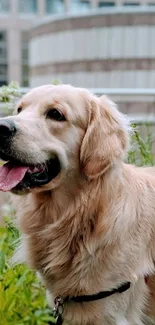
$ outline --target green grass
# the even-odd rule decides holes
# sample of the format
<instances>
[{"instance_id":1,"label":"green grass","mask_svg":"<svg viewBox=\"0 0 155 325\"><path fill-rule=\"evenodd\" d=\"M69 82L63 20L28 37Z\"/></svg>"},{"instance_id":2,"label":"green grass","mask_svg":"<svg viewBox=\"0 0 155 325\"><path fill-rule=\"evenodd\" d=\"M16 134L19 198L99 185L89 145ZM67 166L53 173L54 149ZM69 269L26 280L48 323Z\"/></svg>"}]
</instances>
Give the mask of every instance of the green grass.
<instances>
[{"instance_id":1,"label":"green grass","mask_svg":"<svg viewBox=\"0 0 155 325\"><path fill-rule=\"evenodd\" d=\"M50 311L47 307L45 297L45 291L33 272L29 270L26 266L22 265L17 266L12 268L9 264L9 259L18 243L19 233L12 225L9 221L6 228L0 228L0 325L41 325L46 324L50 321L53 321L53 319L50 315Z\"/></svg>"},{"instance_id":2,"label":"green grass","mask_svg":"<svg viewBox=\"0 0 155 325\"><path fill-rule=\"evenodd\" d=\"M7 225L8 226L0 228L0 325L41 325L46 324L50 321L54 321L46 304L45 291L33 272L29 270L26 266L22 265L11 267L9 259L18 244L19 238L19 234L8 218ZM138 165L154 165L154 158L151 152L153 137L149 134L145 141L142 140L137 131L132 136L134 144L134 149L130 150L128 157L128 161L131 163L135 163Z\"/></svg>"}]
</instances>

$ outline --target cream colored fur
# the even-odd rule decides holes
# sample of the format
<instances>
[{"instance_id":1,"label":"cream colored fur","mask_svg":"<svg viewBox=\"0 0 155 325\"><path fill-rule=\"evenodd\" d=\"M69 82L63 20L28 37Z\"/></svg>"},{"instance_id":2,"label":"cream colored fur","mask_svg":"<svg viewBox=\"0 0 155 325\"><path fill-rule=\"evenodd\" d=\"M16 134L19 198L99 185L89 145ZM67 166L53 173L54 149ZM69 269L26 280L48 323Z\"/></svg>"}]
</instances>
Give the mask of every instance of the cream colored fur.
<instances>
[{"instance_id":1,"label":"cream colored fur","mask_svg":"<svg viewBox=\"0 0 155 325\"><path fill-rule=\"evenodd\" d=\"M22 98L20 105L23 110L20 114L12 117L19 126L19 132L12 145L19 154L19 159L23 154L30 163L39 163L48 159L52 153L56 153L61 161L62 167L62 173L47 185L29 192L27 195L16 197L17 215L17 223L23 234L21 249L18 253L29 266L39 272L48 290L48 301L51 307L53 306L53 298L58 295L67 296L74 296L84 294L92 294L116 288L126 281L130 281L132 285L129 290L121 294L116 294L110 297L99 301L86 303L66 303L64 310L64 317L71 325L143 325L143 314L148 298L148 288L144 280L144 276L154 273L155 247L155 169L139 168L122 162L128 148L129 132L128 121L117 109L115 105L105 96L98 98L85 90L64 85L56 86L48 86L37 87ZM46 112L49 107L56 107L64 112L67 122L58 122L46 119Z\"/></svg>"}]
</instances>

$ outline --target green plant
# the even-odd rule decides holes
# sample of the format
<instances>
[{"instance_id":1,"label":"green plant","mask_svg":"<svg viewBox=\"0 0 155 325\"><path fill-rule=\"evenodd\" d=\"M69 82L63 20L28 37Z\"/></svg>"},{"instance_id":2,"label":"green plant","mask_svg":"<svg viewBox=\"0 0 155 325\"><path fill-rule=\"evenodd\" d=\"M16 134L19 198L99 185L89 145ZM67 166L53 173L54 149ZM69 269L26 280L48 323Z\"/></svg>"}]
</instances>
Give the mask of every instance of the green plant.
<instances>
[{"instance_id":1,"label":"green plant","mask_svg":"<svg viewBox=\"0 0 155 325\"><path fill-rule=\"evenodd\" d=\"M60 81L56 79L57 80L55 80L51 83L54 85L60 85Z\"/></svg>"},{"instance_id":2,"label":"green plant","mask_svg":"<svg viewBox=\"0 0 155 325\"><path fill-rule=\"evenodd\" d=\"M8 103L8 102L12 101L12 99L20 97L21 95L19 88L19 87L18 83L17 83L13 81L7 86L2 86L0 89L0 102Z\"/></svg>"},{"instance_id":3,"label":"green plant","mask_svg":"<svg viewBox=\"0 0 155 325\"><path fill-rule=\"evenodd\" d=\"M145 138L140 136L140 131L139 133L138 126L140 129L141 125L132 124L132 128L131 143L131 147L128 153L127 162L132 164L136 164L138 166L143 166L147 165L151 166L155 164L155 155L153 154L153 150L152 150L154 142L154 134L150 132L151 125L149 124L145 124L145 128L147 128L147 135Z\"/></svg>"},{"instance_id":4,"label":"green plant","mask_svg":"<svg viewBox=\"0 0 155 325\"><path fill-rule=\"evenodd\" d=\"M50 314L50 310L47 308L45 296L45 291L33 272L29 270L26 266L22 265L11 267L9 263L9 259L18 243L19 239L19 234L17 230L8 220L5 228L0 227L0 325L42 325L47 324L49 320L54 323L54 319Z\"/></svg>"},{"instance_id":5,"label":"green plant","mask_svg":"<svg viewBox=\"0 0 155 325\"><path fill-rule=\"evenodd\" d=\"M21 97L21 94L20 89L17 83L15 82L11 82L8 86L4 86L0 87L0 114L1 116L5 116L10 115L11 111L12 112L15 101Z\"/></svg>"}]
</instances>

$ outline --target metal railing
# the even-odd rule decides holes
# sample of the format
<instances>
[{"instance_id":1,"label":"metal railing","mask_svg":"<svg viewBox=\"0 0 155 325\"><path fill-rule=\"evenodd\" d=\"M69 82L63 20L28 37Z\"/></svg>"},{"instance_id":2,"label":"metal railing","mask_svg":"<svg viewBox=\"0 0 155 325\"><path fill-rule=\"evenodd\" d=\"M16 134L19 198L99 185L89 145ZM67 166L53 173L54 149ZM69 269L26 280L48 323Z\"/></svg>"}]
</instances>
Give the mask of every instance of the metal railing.
<instances>
[{"instance_id":1,"label":"metal railing","mask_svg":"<svg viewBox=\"0 0 155 325\"><path fill-rule=\"evenodd\" d=\"M155 89L144 89L122 88L91 88L90 91L98 96L100 96L104 94L108 95L114 102L121 106L122 103L126 103L128 106L130 108L130 104L134 104L136 108L136 102L137 104L142 103L146 103L146 112L136 111L131 113L129 108L129 112L126 112L129 116L131 120L135 121L137 123L142 123L149 122L153 124L155 124ZM1 100L0 105L0 115L7 115L8 111L12 110L12 105L11 105L8 100L7 102L2 102ZM16 93L17 91L18 96L20 92L21 96L28 92L31 88L22 88L15 90L16 89L11 90L11 88L9 91L14 93L14 95L13 96L8 94L8 98L9 96L12 101L12 97L16 97ZM151 103L152 107L151 113L149 113L147 109L147 105L150 105ZM0 99L2 95L2 90L0 87Z\"/></svg>"}]
</instances>

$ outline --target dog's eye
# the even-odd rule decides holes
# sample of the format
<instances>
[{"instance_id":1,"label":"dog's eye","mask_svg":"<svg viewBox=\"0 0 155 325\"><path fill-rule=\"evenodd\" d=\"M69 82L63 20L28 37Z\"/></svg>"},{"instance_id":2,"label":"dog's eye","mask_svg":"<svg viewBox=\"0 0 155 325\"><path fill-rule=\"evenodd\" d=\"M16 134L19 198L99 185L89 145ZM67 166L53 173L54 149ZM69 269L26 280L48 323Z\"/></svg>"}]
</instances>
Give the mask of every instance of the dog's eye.
<instances>
[{"instance_id":1,"label":"dog's eye","mask_svg":"<svg viewBox=\"0 0 155 325\"><path fill-rule=\"evenodd\" d=\"M17 112L18 114L22 111L22 107L21 106L17 108Z\"/></svg>"},{"instance_id":2,"label":"dog's eye","mask_svg":"<svg viewBox=\"0 0 155 325\"><path fill-rule=\"evenodd\" d=\"M52 119L58 121L66 121L65 117L58 109L52 108L54 109L50 109L47 113L46 117L50 119Z\"/></svg>"}]
</instances>

